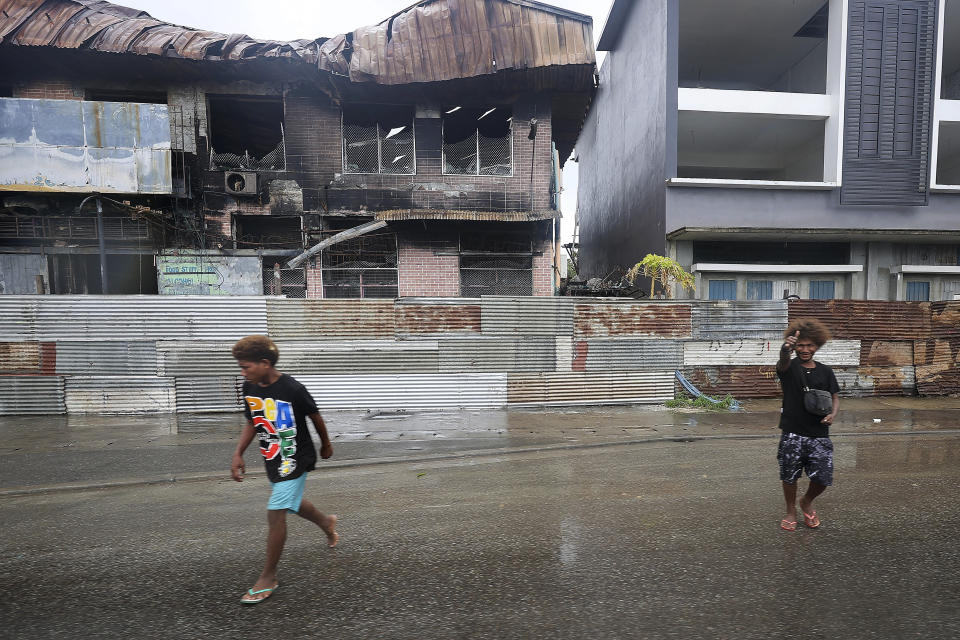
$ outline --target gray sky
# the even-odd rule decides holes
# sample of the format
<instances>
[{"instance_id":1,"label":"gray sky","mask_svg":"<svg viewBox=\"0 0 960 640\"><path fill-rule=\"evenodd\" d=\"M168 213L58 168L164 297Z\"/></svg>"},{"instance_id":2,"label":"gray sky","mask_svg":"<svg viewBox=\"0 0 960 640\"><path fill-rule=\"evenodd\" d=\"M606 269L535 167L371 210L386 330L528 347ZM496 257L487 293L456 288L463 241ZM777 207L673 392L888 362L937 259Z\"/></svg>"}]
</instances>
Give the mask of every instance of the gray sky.
<instances>
[{"instance_id":1,"label":"gray sky","mask_svg":"<svg viewBox=\"0 0 960 640\"><path fill-rule=\"evenodd\" d=\"M378 23L395 13L413 4L413 0L124 0L117 3L144 10L157 19L185 26L227 33L243 33L256 38L288 41L303 38L329 37L352 31L359 27ZM573 218L576 205L577 163L567 162L563 177L564 191L561 197L561 208L564 215L562 225L564 242L569 241L573 228ZM612 0L552 0L549 4L593 16L594 38L598 39Z\"/></svg>"}]
</instances>

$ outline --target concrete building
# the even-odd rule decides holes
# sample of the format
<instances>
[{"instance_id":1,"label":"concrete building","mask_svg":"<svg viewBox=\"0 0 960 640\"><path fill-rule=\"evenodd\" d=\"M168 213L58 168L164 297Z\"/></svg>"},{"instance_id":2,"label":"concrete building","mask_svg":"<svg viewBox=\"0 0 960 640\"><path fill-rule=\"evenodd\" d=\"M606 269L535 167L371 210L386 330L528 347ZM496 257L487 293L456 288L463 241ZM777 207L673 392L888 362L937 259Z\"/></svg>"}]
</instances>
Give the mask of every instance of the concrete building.
<instances>
[{"instance_id":1,"label":"concrete building","mask_svg":"<svg viewBox=\"0 0 960 640\"><path fill-rule=\"evenodd\" d=\"M615 0L597 48L608 52L601 68L599 86L576 149L579 165L580 260L585 277L601 276L618 265L630 267L647 253L670 254L696 276L695 298L753 300L784 297L910 300L944 300L960 293L960 0Z\"/></svg>"},{"instance_id":2,"label":"concrete building","mask_svg":"<svg viewBox=\"0 0 960 640\"><path fill-rule=\"evenodd\" d=\"M193 29L159 21L137 9L78 0L0 0L0 259L0 293L260 295L319 298L391 298L407 296L553 295L558 279L560 166L570 154L594 88L595 68L591 18L530 0L426 0L374 25L331 38L278 42Z\"/></svg>"}]
</instances>

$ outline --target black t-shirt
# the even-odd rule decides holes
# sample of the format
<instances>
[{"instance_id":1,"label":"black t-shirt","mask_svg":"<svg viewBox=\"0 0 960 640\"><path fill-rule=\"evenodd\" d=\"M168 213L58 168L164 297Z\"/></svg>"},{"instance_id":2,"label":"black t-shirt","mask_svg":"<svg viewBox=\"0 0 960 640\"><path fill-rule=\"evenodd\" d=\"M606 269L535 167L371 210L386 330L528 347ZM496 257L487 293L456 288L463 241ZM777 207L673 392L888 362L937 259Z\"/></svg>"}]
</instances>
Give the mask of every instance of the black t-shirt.
<instances>
[{"instance_id":1,"label":"black t-shirt","mask_svg":"<svg viewBox=\"0 0 960 640\"><path fill-rule=\"evenodd\" d=\"M317 407L312 397L303 385L287 374L282 374L277 381L265 387L248 381L244 382L245 414L254 422L269 479L274 482L294 479L315 468L317 453L306 423L306 416L317 412Z\"/></svg>"},{"instance_id":2,"label":"black t-shirt","mask_svg":"<svg viewBox=\"0 0 960 640\"><path fill-rule=\"evenodd\" d=\"M822 423L822 416L817 416L806 411L804 407L802 386L827 391L833 394L839 392L839 386L831 367L814 361L815 368L804 368L798 359L794 357L785 373L777 372L783 391L782 411L779 425L782 431L808 437L827 437L829 433L829 426Z\"/></svg>"}]
</instances>

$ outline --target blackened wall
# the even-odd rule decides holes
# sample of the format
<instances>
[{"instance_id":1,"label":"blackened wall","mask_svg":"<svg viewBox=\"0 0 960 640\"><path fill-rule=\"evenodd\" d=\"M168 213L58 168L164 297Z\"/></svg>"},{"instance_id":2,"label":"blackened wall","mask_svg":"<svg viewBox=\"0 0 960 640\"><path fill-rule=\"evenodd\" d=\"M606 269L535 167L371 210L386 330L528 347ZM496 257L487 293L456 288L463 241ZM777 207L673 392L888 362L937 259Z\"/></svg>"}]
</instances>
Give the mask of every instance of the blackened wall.
<instances>
[{"instance_id":1,"label":"blackened wall","mask_svg":"<svg viewBox=\"0 0 960 640\"><path fill-rule=\"evenodd\" d=\"M552 147L551 142L550 99L545 96L529 96L519 99L513 106L513 174L509 176L481 176L443 175L441 127L439 118L417 118L414 122L417 166L415 175L343 174L342 162L340 109L324 96L287 96L285 103L285 124L288 174L302 186L305 210L352 213L401 209L428 209L482 211L544 211L551 208ZM536 116L538 122L535 139L529 139L530 120Z\"/></svg>"},{"instance_id":2,"label":"blackened wall","mask_svg":"<svg viewBox=\"0 0 960 640\"><path fill-rule=\"evenodd\" d=\"M576 147L579 163L578 210L580 220L580 257L582 277L603 276L617 265L630 267L648 253L664 253L665 180L676 173L677 0L636 0L626 18L619 40L608 54L601 67L599 88Z\"/></svg>"}]
</instances>

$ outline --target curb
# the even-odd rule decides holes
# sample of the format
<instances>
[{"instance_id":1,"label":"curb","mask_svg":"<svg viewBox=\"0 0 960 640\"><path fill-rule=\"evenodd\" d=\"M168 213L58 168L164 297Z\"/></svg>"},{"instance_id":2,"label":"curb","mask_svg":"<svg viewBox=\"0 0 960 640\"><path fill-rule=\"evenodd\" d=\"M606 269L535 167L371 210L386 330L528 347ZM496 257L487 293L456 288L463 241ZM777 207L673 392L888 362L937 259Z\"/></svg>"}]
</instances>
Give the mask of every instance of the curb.
<instances>
[{"instance_id":1,"label":"curb","mask_svg":"<svg viewBox=\"0 0 960 640\"><path fill-rule=\"evenodd\" d=\"M626 440L589 443L561 443L535 446L469 450L449 453L375 458L361 458L323 463L322 470L328 470L462 459L568 450L580 450L657 443L690 443L698 441L775 439L781 434L777 432L768 434L679 435ZM149 478L27 487L0 490L0 498L95 490L102 490L177 483L197 482L213 480L229 480L230 476L221 471L172 476L160 476ZM842 432L831 434L830 438L877 436L960 435L960 429L945 430L896 431L874 432ZM265 471L245 473L246 478L266 477Z\"/></svg>"}]
</instances>

